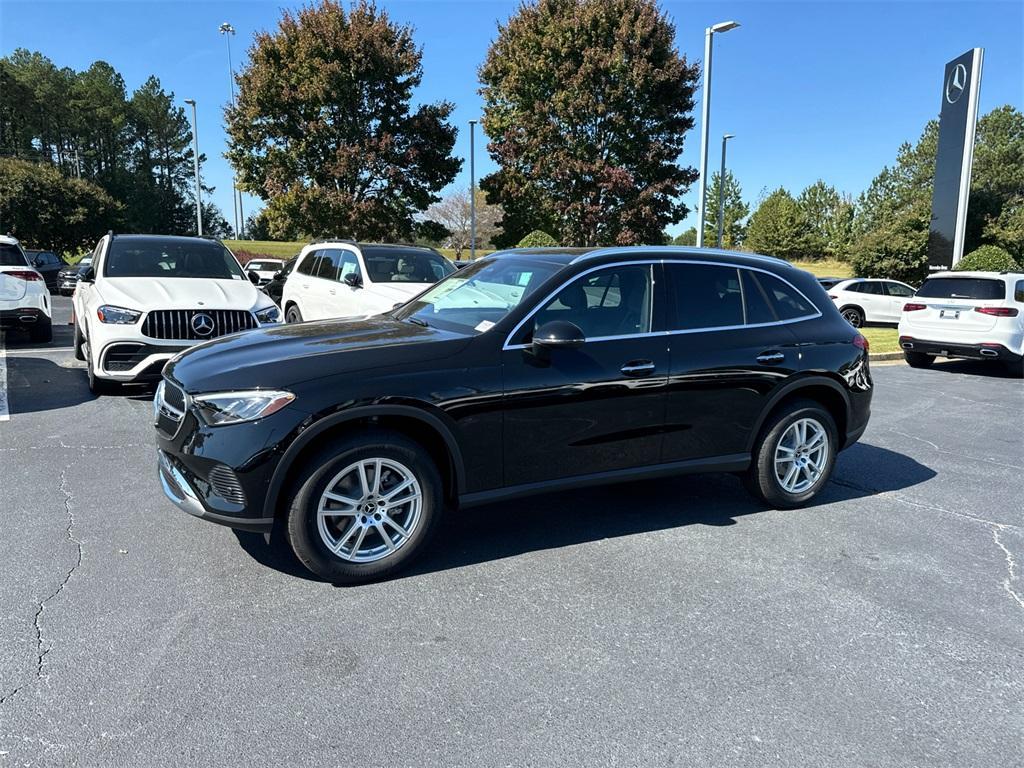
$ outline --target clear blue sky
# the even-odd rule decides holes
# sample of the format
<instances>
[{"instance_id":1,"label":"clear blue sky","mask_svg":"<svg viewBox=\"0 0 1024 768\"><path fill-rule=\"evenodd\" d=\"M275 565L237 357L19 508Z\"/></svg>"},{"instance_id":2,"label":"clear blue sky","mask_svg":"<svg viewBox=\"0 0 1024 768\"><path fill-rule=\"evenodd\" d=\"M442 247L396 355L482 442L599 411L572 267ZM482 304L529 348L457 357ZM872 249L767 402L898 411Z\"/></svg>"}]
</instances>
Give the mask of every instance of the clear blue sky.
<instances>
[{"instance_id":1,"label":"clear blue sky","mask_svg":"<svg viewBox=\"0 0 1024 768\"><path fill-rule=\"evenodd\" d=\"M729 147L729 162L751 203L766 189L783 185L795 193L819 177L854 196L863 190L881 167L892 162L901 142L917 138L926 121L938 115L943 63L975 46L986 48L980 112L1008 103L1024 109L1024 4L1021 0L938 2L924 0L839 2L684 2L661 2L676 25L678 46L690 61L703 58L703 28L724 19L737 19L743 26L716 38L711 129L713 166L717 166L721 133L737 134ZM0 0L0 55L21 47L40 51L60 65L83 69L96 59L106 60L122 74L130 91L154 73L179 102L190 97L198 100L200 149L210 157L204 176L217 188L213 199L231 219L230 168L222 156L225 146L221 109L229 97L225 42L216 29L226 19L237 29L232 51L236 67L244 61L254 31L275 28L281 7L302 4L289 2L192 2ZM412 24L424 54L424 76L417 100L448 99L456 104L454 119L461 128L455 153L469 157L468 120L480 114L476 72L498 27L519 4L505 0L449 2L407 0L382 3L397 21ZM688 137L681 163L697 166L699 150L699 103L695 129ZM494 169L477 134L477 178ZM455 185L469 186L468 161ZM674 235L691 224L687 220L669 228ZM685 198L692 210L696 202L695 188ZM259 204L247 198L247 213Z\"/></svg>"}]
</instances>

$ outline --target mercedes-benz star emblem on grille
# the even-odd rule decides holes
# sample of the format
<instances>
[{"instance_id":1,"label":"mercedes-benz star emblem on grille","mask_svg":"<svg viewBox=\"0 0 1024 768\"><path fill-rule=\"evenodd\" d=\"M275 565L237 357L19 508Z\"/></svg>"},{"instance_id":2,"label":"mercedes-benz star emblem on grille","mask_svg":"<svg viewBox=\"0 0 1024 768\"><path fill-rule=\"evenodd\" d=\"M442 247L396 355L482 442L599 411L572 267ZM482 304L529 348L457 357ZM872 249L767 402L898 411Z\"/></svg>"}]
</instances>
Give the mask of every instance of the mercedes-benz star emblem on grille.
<instances>
[{"instance_id":1,"label":"mercedes-benz star emblem on grille","mask_svg":"<svg viewBox=\"0 0 1024 768\"><path fill-rule=\"evenodd\" d=\"M196 334L202 336L208 336L214 331L214 321L208 314L202 313L196 313L191 320L191 327Z\"/></svg>"},{"instance_id":2,"label":"mercedes-benz star emblem on grille","mask_svg":"<svg viewBox=\"0 0 1024 768\"><path fill-rule=\"evenodd\" d=\"M945 96L948 103L953 104L957 102L963 93L967 83L967 72L966 67L962 64L957 64L953 69L947 81L945 91Z\"/></svg>"}]
</instances>

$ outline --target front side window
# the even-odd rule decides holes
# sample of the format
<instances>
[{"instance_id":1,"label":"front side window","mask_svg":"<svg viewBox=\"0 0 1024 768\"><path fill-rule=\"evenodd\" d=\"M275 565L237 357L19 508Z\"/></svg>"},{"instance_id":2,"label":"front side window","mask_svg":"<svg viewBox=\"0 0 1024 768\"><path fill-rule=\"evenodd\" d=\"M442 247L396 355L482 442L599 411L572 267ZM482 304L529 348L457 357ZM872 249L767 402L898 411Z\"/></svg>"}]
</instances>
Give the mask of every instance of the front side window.
<instances>
[{"instance_id":1,"label":"front side window","mask_svg":"<svg viewBox=\"0 0 1024 768\"><path fill-rule=\"evenodd\" d=\"M647 264L611 267L580 277L561 290L551 301L533 316L531 326L533 330L548 322L559 320L571 322L580 328L586 338L600 338L633 335L650 332L652 320L652 287L651 266ZM530 339L523 339L520 343L525 343Z\"/></svg>"},{"instance_id":2,"label":"front side window","mask_svg":"<svg viewBox=\"0 0 1024 768\"><path fill-rule=\"evenodd\" d=\"M483 333L500 321L561 269L559 264L531 259L504 258L500 259L482 259L450 275L423 294L394 311L393 315L396 319L436 326L462 333Z\"/></svg>"},{"instance_id":3,"label":"front side window","mask_svg":"<svg viewBox=\"0 0 1024 768\"><path fill-rule=\"evenodd\" d=\"M103 274L108 277L232 279L244 280L245 276L231 253L222 244L212 241L190 241L130 239L113 238L104 261Z\"/></svg>"},{"instance_id":4,"label":"front side window","mask_svg":"<svg viewBox=\"0 0 1024 768\"><path fill-rule=\"evenodd\" d=\"M357 258L354 252L345 250L335 252L338 256L338 263L337 280L342 281L350 274L355 274L360 277L360 270Z\"/></svg>"},{"instance_id":5,"label":"front side window","mask_svg":"<svg viewBox=\"0 0 1024 768\"><path fill-rule=\"evenodd\" d=\"M369 280L375 283L395 282L434 283L452 273L456 269L449 261L439 254L426 249L401 247L377 246L361 246L362 253Z\"/></svg>"}]
</instances>

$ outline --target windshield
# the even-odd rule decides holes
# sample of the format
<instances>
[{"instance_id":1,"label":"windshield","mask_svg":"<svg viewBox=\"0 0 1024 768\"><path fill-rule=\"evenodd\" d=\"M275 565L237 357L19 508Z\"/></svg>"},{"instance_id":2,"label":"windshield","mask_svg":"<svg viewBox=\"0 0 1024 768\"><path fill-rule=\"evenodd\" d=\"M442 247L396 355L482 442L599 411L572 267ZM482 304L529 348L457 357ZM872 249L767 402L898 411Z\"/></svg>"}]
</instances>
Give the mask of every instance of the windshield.
<instances>
[{"instance_id":1,"label":"windshield","mask_svg":"<svg viewBox=\"0 0 1024 768\"><path fill-rule=\"evenodd\" d=\"M174 239L115 239L111 243L104 265L104 275L111 277L183 278L227 279L246 280L244 274L231 253L221 244L213 241Z\"/></svg>"},{"instance_id":2,"label":"windshield","mask_svg":"<svg viewBox=\"0 0 1024 768\"><path fill-rule=\"evenodd\" d=\"M942 298L988 300L997 300L1005 298L1005 283L1001 280L978 278L959 277L955 278L928 278L917 291L916 296L928 298Z\"/></svg>"},{"instance_id":3,"label":"windshield","mask_svg":"<svg viewBox=\"0 0 1024 768\"><path fill-rule=\"evenodd\" d=\"M364 260L369 279L372 283L382 283L393 282L434 283L456 270L449 261L439 254L425 249L392 247L361 246Z\"/></svg>"},{"instance_id":4,"label":"windshield","mask_svg":"<svg viewBox=\"0 0 1024 768\"><path fill-rule=\"evenodd\" d=\"M414 300L400 307L394 314L397 319L423 323L461 332L484 332L497 323L539 287L561 269L561 265L537 260L508 258L498 260L484 259L461 269Z\"/></svg>"},{"instance_id":5,"label":"windshield","mask_svg":"<svg viewBox=\"0 0 1024 768\"><path fill-rule=\"evenodd\" d=\"M268 261L252 260L247 263L246 268L251 270L264 271L276 271L280 269L283 263L279 261Z\"/></svg>"},{"instance_id":6,"label":"windshield","mask_svg":"<svg viewBox=\"0 0 1024 768\"><path fill-rule=\"evenodd\" d=\"M19 247L8 243L0 243L0 266L11 267L11 266L24 267L28 266L28 262Z\"/></svg>"}]
</instances>

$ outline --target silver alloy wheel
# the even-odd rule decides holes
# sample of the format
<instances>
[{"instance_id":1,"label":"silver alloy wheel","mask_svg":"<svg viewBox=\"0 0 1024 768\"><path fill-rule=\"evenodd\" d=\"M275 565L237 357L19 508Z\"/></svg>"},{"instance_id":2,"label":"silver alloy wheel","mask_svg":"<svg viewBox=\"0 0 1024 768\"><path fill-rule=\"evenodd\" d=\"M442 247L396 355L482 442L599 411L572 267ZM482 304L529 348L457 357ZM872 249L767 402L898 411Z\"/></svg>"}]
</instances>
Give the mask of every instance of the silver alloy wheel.
<instances>
[{"instance_id":1,"label":"silver alloy wheel","mask_svg":"<svg viewBox=\"0 0 1024 768\"><path fill-rule=\"evenodd\" d=\"M317 511L318 529L323 542L334 555L347 562L366 563L378 561L392 554L409 541L420 521L423 501L420 483L413 472L399 461L383 458L369 458L351 464L335 475L320 498Z\"/></svg>"},{"instance_id":2,"label":"silver alloy wheel","mask_svg":"<svg viewBox=\"0 0 1024 768\"><path fill-rule=\"evenodd\" d=\"M808 490L818 483L824 474L829 459L830 443L828 434L824 426L814 418L802 418L790 425L782 435L775 449L774 464L776 477L783 490L791 494L800 494Z\"/></svg>"},{"instance_id":3,"label":"silver alloy wheel","mask_svg":"<svg viewBox=\"0 0 1024 768\"><path fill-rule=\"evenodd\" d=\"M848 310L843 311L842 316L846 319L849 324L855 328L859 328L862 324L861 315L857 310Z\"/></svg>"}]
</instances>

